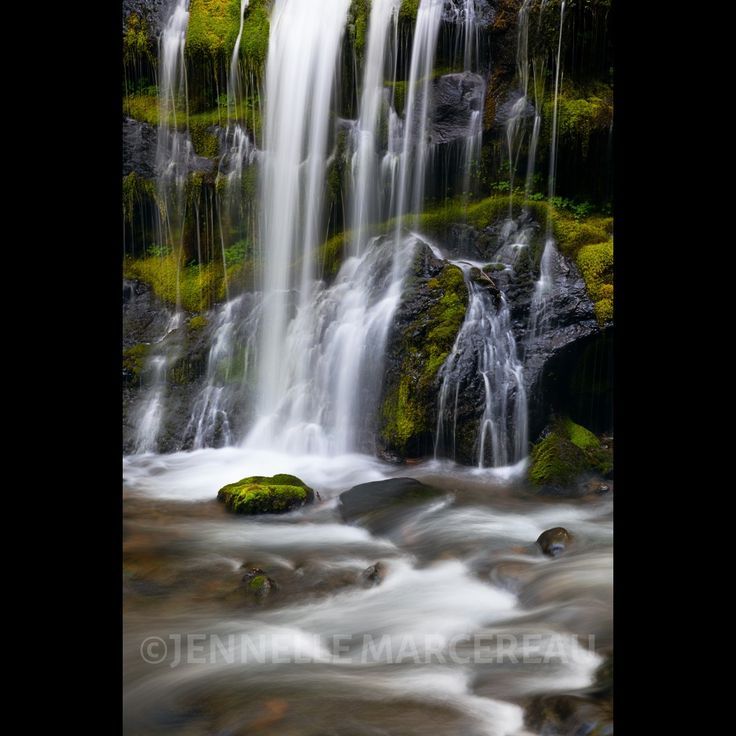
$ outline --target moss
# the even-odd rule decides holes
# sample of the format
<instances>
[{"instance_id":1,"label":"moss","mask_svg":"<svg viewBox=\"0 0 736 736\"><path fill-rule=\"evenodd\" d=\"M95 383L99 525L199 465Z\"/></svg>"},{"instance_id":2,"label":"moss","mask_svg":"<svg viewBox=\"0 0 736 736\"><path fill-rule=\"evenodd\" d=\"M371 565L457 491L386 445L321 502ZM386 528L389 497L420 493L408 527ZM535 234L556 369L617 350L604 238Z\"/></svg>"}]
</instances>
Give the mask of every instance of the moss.
<instances>
[{"instance_id":1,"label":"moss","mask_svg":"<svg viewBox=\"0 0 736 736\"><path fill-rule=\"evenodd\" d=\"M583 246L577 253L576 262L583 276L589 294L594 303L597 319L601 325L611 321L613 317L613 239L605 242Z\"/></svg>"},{"instance_id":2,"label":"moss","mask_svg":"<svg viewBox=\"0 0 736 736\"><path fill-rule=\"evenodd\" d=\"M123 51L125 62L131 62L141 58L146 58L150 61L153 61L153 55L151 47L152 43L152 37L150 28L146 19L142 17L136 12L131 12L126 19L124 26L123 37Z\"/></svg>"},{"instance_id":3,"label":"moss","mask_svg":"<svg viewBox=\"0 0 736 736\"><path fill-rule=\"evenodd\" d=\"M136 376L140 376L145 367L147 357L151 346L147 343L139 343L123 351L123 368Z\"/></svg>"},{"instance_id":4,"label":"moss","mask_svg":"<svg viewBox=\"0 0 736 736\"><path fill-rule=\"evenodd\" d=\"M240 28L240 0L190 0L190 16L187 33L186 48L188 54L193 56L202 55L230 60ZM267 54L269 31L269 5L267 0L251 0L249 7L245 10L240 47L240 53L247 68L261 69L265 62Z\"/></svg>"},{"instance_id":5,"label":"moss","mask_svg":"<svg viewBox=\"0 0 736 736\"><path fill-rule=\"evenodd\" d=\"M189 123L190 138L195 153L206 158L214 159L219 157L219 138L213 130L211 125L208 121L196 119Z\"/></svg>"},{"instance_id":6,"label":"moss","mask_svg":"<svg viewBox=\"0 0 736 736\"><path fill-rule=\"evenodd\" d=\"M190 5L186 44L187 50L192 53L207 53L211 55L222 54L226 55L232 52L240 25L240 0L191 0Z\"/></svg>"},{"instance_id":7,"label":"moss","mask_svg":"<svg viewBox=\"0 0 736 736\"><path fill-rule=\"evenodd\" d=\"M503 271L507 268L503 263L493 262L495 263L490 263L483 266L482 270L487 273L492 272L498 272Z\"/></svg>"},{"instance_id":8,"label":"moss","mask_svg":"<svg viewBox=\"0 0 736 736\"><path fill-rule=\"evenodd\" d=\"M246 12L240 46L240 52L245 62L246 68L252 68L258 70L263 68L267 58L270 24L270 14L268 0L252 0Z\"/></svg>"},{"instance_id":9,"label":"moss","mask_svg":"<svg viewBox=\"0 0 736 736\"><path fill-rule=\"evenodd\" d=\"M188 324L189 328L196 331L200 330L207 326L209 320L203 315L195 315L189 319Z\"/></svg>"},{"instance_id":10,"label":"moss","mask_svg":"<svg viewBox=\"0 0 736 736\"><path fill-rule=\"evenodd\" d=\"M451 351L458 332L464 320L468 301L467 291L461 269L448 264L437 277L429 280L425 285L432 305L428 310L420 312L415 320L407 326L402 337L402 362L398 384L388 389L381 410L382 421L381 436L388 446L403 455L408 454L408 445L430 429L430 410L434 404L434 385L439 371Z\"/></svg>"},{"instance_id":11,"label":"moss","mask_svg":"<svg viewBox=\"0 0 736 736\"><path fill-rule=\"evenodd\" d=\"M570 486L581 473L590 470L606 473L612 469L612 453L602 447L597 437L590 431L567 418L557 419L548 434L532 448L529 476L533 483L540 486Z\"/></svg>"},{"instance_id":12,"label":"moss","mask_svg":"<svg viewBox=\"0 0 736 736\"><path fill-rule=\"evenodd\" d=\"M329 280L334 279L338 272L342 264L345 253L345 249L351 235L350 231L345 231L336 235L328 240L320 247L318 256L322 269L323 276Z\"/></svg>"},{"instance_id":13,"label":"moss","mask_svg":"<svg viewBox=\"0 0 736 736\"><path fill-rule=\"evenodd\" d=\"M263 575L258 575L249 580L248 587L252 590L256 592L260 590L265 586L268 581L267 576Z\"/></svg>"},{"instance_id":14,"label":"moss","mask_svg":"<svg viewBox=\"0 0 736 736\"><path fill-rule=\"evenodd\" d=\"M218 262L203 264L182 265L178 256L173 252L160 256L151 256L139 259L127 258L124 263L124 278L142 281L150 285L157 297L174 306L178 304L184 309L191 312L202 312L224 297L224 284L222 264Z\"/></svg>"},{"instance_id":15,"label":"moss","mask_svg":"<svg viewBox=\"0 0 736 736\"><path fill-rule=\"evenodd\" d=\"M560 142L579 143L584 156L587 155L590 138L594 132L607 131L613 119L613 92L609 85L598 84L588 89L581 89L566 83L560 92L558 100L558 134ZM545 136L549 139L554 106L553 94L551 99L544 104Z\"/></svg>"},{"instance_id":16,"label":"moss","mask_svg":"<svg viewBox=\"0 0 736 736\"><path fill-rule=\"evenodd\" d=\"M235 483L227 485L220 489L217 496L218 500L225 503L228 509L236 513L250 514L267 513L285 513L300 507L314 499L314 491L297 477L285 474L280 474L272 477L255 476L245 478Z\"/></svg>"},{"instance_id":17,"label":"moss","mask_svg":"<svg viewBox=\"0 0 736 736\"><path fill-rule=\"evenodd\" d=\"M356 55L358 59L362 59L364 54L370 9L370 5L369 0L353 0L349 9L348 24L348 31L352 40Z\"/></svg>"},{"instance_id":18,"label":"moss","mask_svg":"<svg viewBox=\"0 0 736 736\"><path fill-rule=\"evenodd\" d=\"M142 177L135 172L131 172L127 176L123 177L122 187L123 203L123 212L125 219L129 222L133 222L133 215L136 209L143 200L148 199L154 202L158 203L158 197L155 183L151 180L146 179Z\"/></svg>"},{"instance_id":19,"label":"moss","mask_svg":"<svg viewBox=\"0 0 736 736\"><path fill-rule=\"evenodd\" d=\"M420 3L420 0L403 0L399 10L399 20L412 23L416 21L417 16Z\"/></svg>"}]
</instances>

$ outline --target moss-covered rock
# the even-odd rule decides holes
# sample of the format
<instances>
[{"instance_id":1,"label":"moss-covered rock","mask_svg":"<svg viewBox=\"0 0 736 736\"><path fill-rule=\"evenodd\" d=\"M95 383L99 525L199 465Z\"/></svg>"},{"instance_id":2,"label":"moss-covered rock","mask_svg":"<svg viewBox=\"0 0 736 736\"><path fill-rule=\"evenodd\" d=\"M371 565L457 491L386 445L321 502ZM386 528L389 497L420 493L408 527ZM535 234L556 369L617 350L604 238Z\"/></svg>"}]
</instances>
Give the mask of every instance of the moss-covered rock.
<instances>
[{"instance_id":1,"label":"moss-covered rock","mask_svg":"<svg viewBox=\"0 0 736 736\"><path fill-rule=\"evenodd\" d=\"M284 474L279 474L272 477L256 476L245 478L235 483L229 484L220 489L217 495L218 500L225 503L226 507L233 512L242 514L279 513L285 513L297 509L314 500L314 491L298 478L292 475Z\"/></svg>"},{"instance_id":2,"label":"moss-covered rock","mask_svg":"<svg viewBox=\"0 0 736 736\"><path fill-rule=\"evenodd\" d=\"M581 247L576 256L576 262L584 278L589 295L594 303L596 314L599 324L603 325L612 321L613 317L613 239L606 242L588 245Z\"/></svg>"},{"instance_id":3,"label":"moss-covered rock","mask_svg":"<svg viewBox=\"0 0 736 736\"><path fill-rule=\"evenodd\" d=\"M452 349L455 339L464 319L468 302L468 296L461 269L447 263L437 276L423 283L415 284L407 297L410 301L419 290L424 308L418 309L411 320L402 330L399 351L402 357L400 368L389 383L381 409L381 437L387 448L403 457L411 453L411 446L431 431L431 419L436 400L436 381L440 369Z\"/></svg>"},{"instance_id":4,"label":"moss-covered rock","mask_svg":"<svg viewBox=\"0 0 736 736\"><path fill-rule=\"evenodd\" d=\"M531 457L531 464L529 470L529 477L534 484L540 486L557 486L564 487L572 485L578 476L587 471L595 471L606 474L612 469L612 452L608 449L603 448L597 437L587 429L567 418L557 420L543 439L533 446Z\"/></svg>"},{"instance_id":5,"label":"moss-covered rock","mask_svg":"<svg viewBox=\"0 0 736 736\"><path fill-rule=\"evenodd\" d=\"M145 368L146 360L150 350L150 344L146 343L139 343L123 351L123 367L124 375L131 377L139 377Z\"/></svg>"}]
</instances>

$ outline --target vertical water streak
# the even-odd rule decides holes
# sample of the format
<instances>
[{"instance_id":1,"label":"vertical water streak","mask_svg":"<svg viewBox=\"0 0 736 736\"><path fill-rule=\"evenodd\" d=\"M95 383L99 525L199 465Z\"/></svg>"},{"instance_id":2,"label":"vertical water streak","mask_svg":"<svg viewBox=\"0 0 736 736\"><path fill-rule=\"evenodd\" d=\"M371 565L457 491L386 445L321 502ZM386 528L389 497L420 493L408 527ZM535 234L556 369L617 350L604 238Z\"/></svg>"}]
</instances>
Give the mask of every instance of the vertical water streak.
<instances>
[{"instance_id":1,"label":"vertical water streak","mask_svg":"<svg viewBox=\"0 0 736 736\"><path fill-rule=\"evenodd\" d=\"M546 223L545 241L540 261L540 275L535 285L530 311L530 322L529 339L534 339L544 328L549 319L549 299L554 286L554 267L556 247L553 230L551 211L555 188L557 155L558 113L559 92L561 72L561 58L565 8L566 2L562 0L560 7L560 18L558 44L556 57L553 108L551 128L550 155L548 178L548 213Z\"/></svg>"},{"instance_id":2,"label":"vertical water streak","mask_svg":"<svg viewBox=\"0 0 736 736\"><path fill-rule=\"evenodd\" d=\"M510 310L502 293L477 269L478 265L467 261L450 260L462 270L469 297L469 302L465 317L450 354L439 371L441 382L438 398L438 412L434 449L435 457L442 453L455 459L456 430L459 394L470 389L468 381L479 374L483 388L483 408L476 435L475 460L479 468L487 467L489 457L492 468L516 463L526 455L528 438L527 423L527 400L522 363L517 356L517 347L511 324ZM453 401L451 440L448 447L446 422L449 398ZM474 367L468 371L468 361Z\"/></svg>"},{"instance_id":3,"label":"vertical water streak","mask_svg":"<svg viewBox=\"0 0 736 736\"><path fill-rule=\"evenodd\" d=\"M351 246L353 255L359 255L364 244L364 225L380 222L381 217L379 204L381 177L377 170L381 114L386 93L384 82L384 71L390 24L396 20L401 0L373 0L370 14L367 47L360 104L360 114L356 127L356 149L353 155L353 185L351 209Z\"/></svg>"},{"instance_id":4,"label":"vertical water streak","mask_svg":"<svg viewBox=\"0 0 736 736\"><path fill-rule=\"evenodd\" d=\"M289 366L304 360L305 356L288 353L287 335L294 308L292 289L299 287L296 308L305 308L313 298L313 258L318 236L325 180L325 153L330 123L330 101L340 45L347 19L349 0L319 0L307 3L296 0L276 0L272 11L266 72L262 226L263 246L263 289L264 309L261 344L259 349L258 412L261 417L272 416L289 389ZM297 279L294 270L301 271Z\"/></svg>"},{"instance_id":5,"label":"vertical water streak","mask_svg":"<svg viewBox=\"0 0 736 736\"><path fill-rule=\"evenodd\" d=\"M239 105L242 88L240 74L240 69L239 56L244 24L244 15L245 11L249 6L249 0L240 0L240 22L238 34L234 45L227 83L228 111L228 121L239 119L240 105Z\"/></svg>"},{"instance_id":6,"label":"vertical water streak","mask_svg":"<svg viewBox=\"0 0 736 736\"><path fill-rule=\"evenodd\" d=\"M443 7L443 0L422 0L418 10L413 43L408 86L405 106L406 112L403 130L403 140L398 179L398 191L396 208L395 241L399 241L404 218L407 212L419 213L422 204L428 148L427 131L427 118L435 54ZM396 261L397 270L401 265Z\"/></svg>"},{"instance_id":7,"label":"vertical water streak","mask_svg":"<svg viewBox=\"0 0 736 736\"><path fill-rule=\"evenodd\" d=\"M155 452L165 408L166 375L168 366L176 357L177 351L163 344L168 335L178 328L181 322L178 264L181 260L185 202L184 191L192 150L187 130L188 109L184 52L189 15L189 0L177 0L159 39L159 120L156 155L156 168L160 215L160 247L171 252L177 263L176 310L171 316L164 333L154 345L146 366L150 383L137 408L135 452Z\"/></svg>"}]
</instances>

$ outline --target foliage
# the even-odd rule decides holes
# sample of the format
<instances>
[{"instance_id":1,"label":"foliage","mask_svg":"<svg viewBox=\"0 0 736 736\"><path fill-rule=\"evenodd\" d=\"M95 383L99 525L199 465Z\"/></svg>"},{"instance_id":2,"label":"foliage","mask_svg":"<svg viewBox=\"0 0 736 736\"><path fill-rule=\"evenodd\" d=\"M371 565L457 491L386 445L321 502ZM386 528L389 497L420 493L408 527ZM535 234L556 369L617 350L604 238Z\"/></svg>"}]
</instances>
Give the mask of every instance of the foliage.
<instances>
[{"instance_id":1,"label":"foliage","mask_svg":"<svg viewBox=\"0 0 736 736\"><path fill-rule=\"evenodd\" d=\"M242 264L246 258L246 254L249 254L251 249L249 242L245 239L240 239L224 250L225 265L228 267L238 264Z\"/></svg>"},{"instance_id":2,"label":"foliage","mask_svg":"<svg viewBox=\"0 0 736 736\"><path fill-rule=\"evenodd\" d=\"M123 351L123 368L136 376L140 376L145 367L147 357L151 346L147 343L139 343Z\"/></svg>"},{"instance_id":3,"label":"foliage","mask_svg":"<svg viewBox=\"0 0 736 736\"><path fill-rule=\"evenodd\" d=\"M594 303L598 322L602 325L613 319L613 239L604 242L585 246L580 249L575 259L585 281L588 292Z\"/></svg>"}]
</instances>

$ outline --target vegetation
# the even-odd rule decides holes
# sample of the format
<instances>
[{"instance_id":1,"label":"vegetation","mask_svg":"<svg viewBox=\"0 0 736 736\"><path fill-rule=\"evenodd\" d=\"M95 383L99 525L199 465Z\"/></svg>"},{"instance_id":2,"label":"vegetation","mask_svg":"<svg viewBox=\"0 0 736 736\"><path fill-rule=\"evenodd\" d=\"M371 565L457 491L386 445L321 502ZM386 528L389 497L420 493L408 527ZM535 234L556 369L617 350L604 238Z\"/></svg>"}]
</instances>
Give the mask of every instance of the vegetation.
<instances>
[{"instance_id":1,"label":"vegetation","mask_svg":"<svg viewBox=\"0 0 736 736\"><path fill-rule=\"evenodd\" d=\"M123 351L123 366L124 370L128 371L135 376L139 377L145 368L146 360L151 346L147 343L139 343Z\"/></svg>"},{"instance_id":2,"label":"vegetation","mask_svg":"<svg viewBox=\"0 0 736 736\"><path fill-rule=\"evenodd\" d=\"M467 291L461 270L455 266L447 264L437 278L428 280L426 287L431 305L429 309L420 311L416 318L405 328L402 339L402 362L398 384L388 389L381 411L382 417L381 436L388 446L403 455L409 454L408 444L430 430L429 422L437 374L451 351L457 334L464 320L468 301Z\"/></svg>"},{"instance_id":3,"label":"vegetation","mask_svg":"<svg viewBox=\"0 0 736 736\"><path fill-rule=\"evenodd\" d=\"M285 513L298 508L314 499L314 492L301 480L295 476L284 474L280 474L272 477L255 476L245 478L235 483L227 485L220 489L217 495L218 500L225 503L226 507L232 512L244 514L275 513Z\"/></svg>"},{"instance_id":4,"label":"vegetation","mask_svg":"<svg viewBox=\"0 0 736 736\"><path fill-rule=\"evenodd\" d=\"M613 317L613 240L611 239L606 242L582 246L577 254L576 262L584 278L588 292L594 303L597 319L601 325L611 321Z\"/></svg>"},{"instance_id":5,"label":"vegetation","mask_svg":"<svg viewBox=\"0 0 736 736\"><path fill-rule=\"evenodd\" d=\"M612 452L602 447L597 437L590 431L565 417L557 420L544 438L533 447L531 455L531 464L528 475L534 484L542 486L570 486L582 472L593 470L607 474L612 468Z\"/></svg>"}]
</instances>

